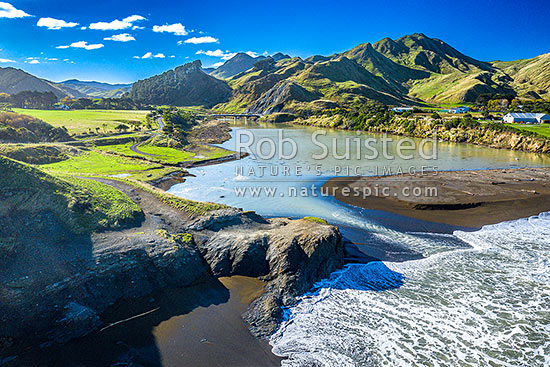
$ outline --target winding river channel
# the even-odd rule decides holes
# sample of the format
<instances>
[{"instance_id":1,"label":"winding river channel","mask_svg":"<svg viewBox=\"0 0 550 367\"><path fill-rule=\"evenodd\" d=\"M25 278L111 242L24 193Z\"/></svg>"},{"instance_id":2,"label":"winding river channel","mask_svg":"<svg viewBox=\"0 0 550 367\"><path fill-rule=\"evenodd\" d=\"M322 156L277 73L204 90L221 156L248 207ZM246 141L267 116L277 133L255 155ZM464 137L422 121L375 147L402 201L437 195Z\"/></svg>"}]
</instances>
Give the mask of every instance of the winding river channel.
<instances>
[{"instance_id":1,"label":"winding river channel","mask_svg":"<svg viewBox=\"0 0 550 367\"><path fill-rule=\"evenodd\" d=\"M238 134L256 141L289 138L297 143L297 154L290 159L281 158L278 153L286 154L284 147L272 157L260 157L271 144L265 143L242 160L189 169L193 176L168 191L184 198L216 202L255 211L264 216L319 217L339 226L347 242L347 257L356 261L318 284L318 288L286 312L287 319L271 340L274 354L287 357L282 363L286 366L549 366L550 359L550 215L543 213L539 216L488 226L475 230L425 222L379 211L361 209L343 204L321 193L320 187L328 179L335 176L370 175L425 170L454 170L550 166L550 158L534 154L441 142L437 142L437 159L426 159L417 149L411 158L397 158L397 139L387 146L387 154L366 160L353 139L372 139L376 151L383 151L381 135L329 130L311 140L317 128L284 126L251 124L234 126L231 139L221 146L234 151ZM327 146L329 155L321 160L312 159L312 154L323 153L320 142ZM335 157L343 154L349 144L351 154L345 160ZM414 145L421 146L421 141L413 138Z\"/></svg>"}]
</instances>

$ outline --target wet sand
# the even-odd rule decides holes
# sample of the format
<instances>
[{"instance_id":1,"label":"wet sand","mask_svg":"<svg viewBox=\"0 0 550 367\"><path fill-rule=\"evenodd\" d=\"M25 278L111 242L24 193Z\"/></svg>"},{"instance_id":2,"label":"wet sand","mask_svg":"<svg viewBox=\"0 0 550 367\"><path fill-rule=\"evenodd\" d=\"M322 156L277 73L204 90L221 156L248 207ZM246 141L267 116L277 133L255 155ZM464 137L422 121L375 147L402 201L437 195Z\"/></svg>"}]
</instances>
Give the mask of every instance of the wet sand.
<instances>
[{"instance_id":1,"label":"wet sand","mask_svg":"<svg viewBox=\"0 0 550 367\"><path fill-rule=\"evenodd\" d=\"M550 210L550 168L523 168L513 169L462 171L450 171L411 175L407 174L390 176L360 177L339 177L331 179L324 184L323 189L342 202L367 209L381 210L431 222L442 223L455 226L478 228L484 225L533 216ZM411 194L415 188L419 188L420 196ZM346 188L351 191L346 195L342 190ZM381 188L387 188L384 193ZM364 192L370 194L365 197Z\"/></svg>"},{"instance_id":2,"label":"wet sand","mask_svg":"<svg viewBox=\"0 0 550 367\"><path fill-rule=\"evenodd\" d=\"M252 336L241 316L246 310L250 302L261 294L265 283L255 278L235 276L227 278L214 279L194 287L157 291L146 297L120 301L108 309L101 317L105 324L103 329L59 347L54 347L21 355L8 366L50 366L83 367L120 365L129 366L179 367L192 366L212 366L257 367L280 366L282 359L272 354L269 344Z\"/></svg>"}]
</instances>

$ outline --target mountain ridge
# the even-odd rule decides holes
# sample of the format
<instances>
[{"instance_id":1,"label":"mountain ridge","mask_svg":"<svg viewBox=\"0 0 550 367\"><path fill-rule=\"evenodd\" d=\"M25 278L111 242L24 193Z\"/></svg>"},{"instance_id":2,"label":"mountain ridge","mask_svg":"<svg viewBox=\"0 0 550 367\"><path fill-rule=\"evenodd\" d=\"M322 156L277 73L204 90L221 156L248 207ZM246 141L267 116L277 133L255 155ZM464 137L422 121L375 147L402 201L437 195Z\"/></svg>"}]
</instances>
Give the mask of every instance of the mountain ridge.
<instances>
[{"instance_id":1,"label":"mountain ridge","mask_svg":"<svg viewBox=\"0 0 550 367\"><path fill-rule=\"evenodd\" d=\"M133 86L71 80L55 83L35 77L21 70L12 68L0 68L0 93L32 88L41 91L53 91L57 96L90 97L120 96L127 92L143 103L187 103L214 106L220 111L240 112L247 111L258 113L307 109L309 105L324 105L310 100L314 96L320 100L344 106L372 100L393 105L419 105L425 103L472 103L482 95L512 95L522 98L550 98L550 53L531 58L512 61L480 61L464 54L438 38L430 38L421 32L394 39L384 38L374 43L363 43L349 50L328 56L314 55L307 58L291 57L280 52L270 56L254 56L239 52L215 70L203 69L199 60L178 67L170 71L136 82Z\"/></svg>"},{"instance_id":2,"label":"mountain ridge","mask_svg":"<svg viewBox=\"0 0 550 367\"><path fill-rule=\"evenodd\" d=\"M70 79L56 84L65 86L78 91L88 97L101 98L116 98L121 97L126 93L130 91L132 84L112 84L103 82L91 81L83 81L76 79Z\"/></svg>"}]
</instances>

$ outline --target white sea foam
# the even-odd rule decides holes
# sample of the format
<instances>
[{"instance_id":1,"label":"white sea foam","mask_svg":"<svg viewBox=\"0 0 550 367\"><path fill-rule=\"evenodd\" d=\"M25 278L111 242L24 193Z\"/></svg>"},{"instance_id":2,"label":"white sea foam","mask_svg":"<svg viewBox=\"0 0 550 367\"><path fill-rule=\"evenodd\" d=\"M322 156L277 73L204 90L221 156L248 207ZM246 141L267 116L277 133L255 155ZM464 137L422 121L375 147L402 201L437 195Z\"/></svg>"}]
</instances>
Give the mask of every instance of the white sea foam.
<instances>
[{"instance_id":1,"label":"white sea foam","mask_svg":"<svg viewBox=\"0 0 550 367\"><path fill-rule=\"evenodd\" d=\"M289 310L289 318L271 340L275 354L290 357L282 363L286 366L550 366L550 212L538 216L484 227L476 232L455 232L454 236L472 246L442 252L438 251L425 259L398 263L376 262L364 265L350 265L319 285L319 291L306 297L297 305ZM422 240L422 247L431 242Z\"/></svg>"}]
</instances>

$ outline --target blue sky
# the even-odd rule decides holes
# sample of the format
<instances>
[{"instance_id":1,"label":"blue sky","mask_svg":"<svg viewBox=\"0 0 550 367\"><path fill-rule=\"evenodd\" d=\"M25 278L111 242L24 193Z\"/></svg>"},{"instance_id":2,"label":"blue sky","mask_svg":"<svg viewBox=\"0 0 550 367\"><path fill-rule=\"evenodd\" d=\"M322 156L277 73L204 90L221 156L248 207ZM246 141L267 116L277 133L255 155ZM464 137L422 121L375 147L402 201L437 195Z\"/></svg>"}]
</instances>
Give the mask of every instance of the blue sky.
<instances>
[{"instance_id":1,"label":"blue sky","mask_svg":"<svg viewBox=\"0 0 550 367\"><path fill-rule=\"evenodd\" d=\"M272 53L280 51L294 56L307 57L317 53L327 55L346 50L365 42L374 42L385 37L397 38L417 31L443 40L467 55L483 60L509 60L532 57L550 51L550 2L546 0L522 1L503 0L499 1L467 0L453 3L438 1L323 1L295 1L281 0L265 3L258 1L148 1L0 0L0 65L21 68L33 74L56 81L72 78L113 82L133 82L199 58L206 67L221 62L235 52Z\"/></svg>"}]
</instances>

